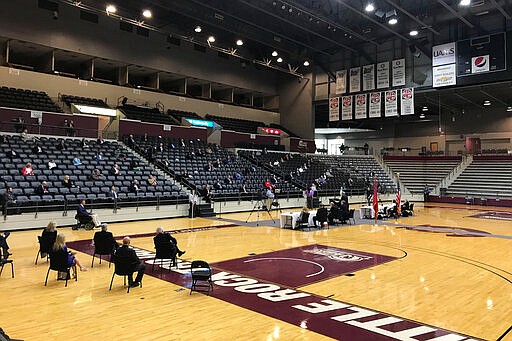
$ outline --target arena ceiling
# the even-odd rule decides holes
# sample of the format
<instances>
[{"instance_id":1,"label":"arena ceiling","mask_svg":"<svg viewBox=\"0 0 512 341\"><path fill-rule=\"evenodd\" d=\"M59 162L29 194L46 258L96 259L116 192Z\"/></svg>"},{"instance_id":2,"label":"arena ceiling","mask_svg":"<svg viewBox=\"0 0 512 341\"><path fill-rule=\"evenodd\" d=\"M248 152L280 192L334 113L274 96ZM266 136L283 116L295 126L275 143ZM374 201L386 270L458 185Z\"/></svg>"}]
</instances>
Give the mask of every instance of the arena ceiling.
<instances>
[{"instance_id":1,"label":"arena ceiling","mask_svg":"<svg viewBox=\"0 0 512 341\"><path fill-rule=\"evenodd\" d=\"M157 29L205 43L208 36L213 35L216 39L214 45L226 49L236 49L239 54L258 60L277 60L271 54L275 49L284 60L282 64L300 68L306 59L331 72L330 65L348 52L354 58L360 57L374 63L380 46L391 40L398 40L409 46L413 45L427 54L433 41L460 39L505 29L507 20L511 20L512 8L510 0L471 0L469 6L461 6L461 0L274 0L146 0L142 1L134 0L115 1L110 2L117 7L116 15L140 21ZM101 0L75 1L63 0L59 2L105 10L107 3ZM144 19L141 14L144 9L152 10L152 19ZM243 47L234 43L239 39L244 41ZM194 32L195 26L201 26L201 33ZM368 4L373 4L373 11L366 11ZM388 21L397 18L396 24L392 25ZM411 36L411 31L417 31L417 35ZM456 31L457 37L452 36Z\"/></svg>"}]
</instances>

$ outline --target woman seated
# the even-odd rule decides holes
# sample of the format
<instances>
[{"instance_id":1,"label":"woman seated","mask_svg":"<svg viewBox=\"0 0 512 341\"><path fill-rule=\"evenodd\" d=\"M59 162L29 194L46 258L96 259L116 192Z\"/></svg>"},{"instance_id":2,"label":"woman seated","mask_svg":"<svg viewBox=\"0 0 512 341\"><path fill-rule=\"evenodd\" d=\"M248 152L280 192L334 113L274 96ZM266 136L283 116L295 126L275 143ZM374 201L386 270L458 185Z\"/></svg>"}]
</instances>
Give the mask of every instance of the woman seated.
<instances>
[{"instance_id":1,"label":"woman seated","mask_svg":"<svg viewBox=\"0 0 512 341\"><path fill-rule=\"evenodd\" d=\"M50 169L57 168L57 166L56 162L52 159L50 159L47 164L49 170Z\"/></svg>"},{"instance_id":2,"label":"woman seated","mask_svg":"<svg viewBox=\"0 0 512 341\"><path fill-rule=\"evenodd\" d=\"M61 182L62 186L65 187L69 189L75 187L76 187L74 181L70 179L70 176L68 175L64 175L63 180Z\"/></svg>"},{"instance_id":3,"label":"woman seated","mask_svg":"<svg viewBox=\"0 0 512 341\"><path fill-rule=\"evenodd\" d=\"M151 175L150 174L147 180L148 185L157 187L157 182L156 178Z\"/></svg>"},{"instance_id":4,"label":"woman seated","mask_svg":"<svg viewBox=\"0 0 512 341\"><path fill-rule=\"evenodd\" d=\"M52 221L50 221L43 231L42 231L40 243L41 257L45 258L54 244L57 236L57 232L56 227L57 226L56 222Z\"/></svg>"},{"instance_id":5,"label":"woman seated","mask_svg":"<svg viewBox=\"0 0 512 341\"><path fill-rule=\"evenodd\" d=\"M23 168L22 168L21 172L24 177L34 175L34 172L32 166L30 162L27 162Z\"/></svg>"},{"instance_id":6,"label":"woman seated","mask_svg":"<svg viewBox=\"0 0 512 341\"><path fill-rule=\"evenodd\" d=\"M76 271L76 266L78 266L79 267L81 271L87 271L86 267L82 265L78 258L69 251L68 250L65 241L65 236L63 233L59 233L56 237L55 243L53 244L52 251L54 253L61 251L61 250L67 253L67 261L68 261L67 265L71 267Z\"/></svg>"}]
</instances>

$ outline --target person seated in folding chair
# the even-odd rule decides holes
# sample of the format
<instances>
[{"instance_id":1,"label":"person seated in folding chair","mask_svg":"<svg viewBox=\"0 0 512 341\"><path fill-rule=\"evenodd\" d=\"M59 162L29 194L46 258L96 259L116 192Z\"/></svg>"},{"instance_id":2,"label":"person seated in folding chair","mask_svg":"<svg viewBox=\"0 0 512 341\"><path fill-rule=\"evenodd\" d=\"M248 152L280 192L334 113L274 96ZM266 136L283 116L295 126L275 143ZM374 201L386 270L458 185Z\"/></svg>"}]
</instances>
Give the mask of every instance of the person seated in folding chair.
<instances>
[{"instance_id":1,"label":"person seated in folding chair","mask_svg":"<svg viewBox=\"0 0 512 341\"><path fill-rule=\"evenodd\" d=\"M55 241L57 236L57 232L56 228L57 226L56 222L52 221L50 221L43 231L41 235L41 242L40 249L42 253L41 254L41 258L45 258L47 254L52 247Z\"/></svg>"},{"instance_id":2,"label":"person seated in folding chair","mask_svg":"<svg viewBox=\"0 0 512 341\"><path fill-rule=\"evenodd\" d=\"M76 266L80 267L80 271L87 271L87 268L81 264L80 260L70 251L67 248L65 241L65 235L62 233L58 233L57 236L52 248L50 251L50 259L52 256L52 254L56 253L62 250L63 251L67 254L67 259L68 265L76 270Z\"/></svg>"},{"instance_id":3,"label":"person seated in folding chair","mask_svg":"<svg viewBox=\"0 0 512 341\"><path fill-rule=\"evenodd\" d=\"M401 215L404 217L412 216L413 214L413 210L412 212L411 206L408 200L406 200L403 205L402 203L401 211Z\"/></svg>"},{"instance_id":4,"label":"person seated in folding chair","mask_svg":"<svg viewBox=\"0 0 512 341\"><path fill-rule=\"evenodd\" d=\"M3 259L7 260L8 258L11 254L8 250L9 250L9 247L7 243L7 238L10 234L10 232L2 232L4 233L0 233L0 248L2 249L2 253Z\"/></svg>"},{"instance_id":5,"label":"person seated in folding chair","mask_svg":"<svg viewBox=\"0 0 512 341\"><path fill-rule=\"evenodd\" d=\"M101 229L101 231L97 231L94 235L93 241L95 246L102 245L106 249L110 250L111 249L113 253L119 246L112 233L108 231L108 224L104 223L100 225Z\"/></svg>"},{"instance_id":6,"label":"person seated in folding chair","mask_svg":"<svg viewBox=\"0 0 512 341\"><path fill-rule=\"evenodd\" d=\"M313 217L313 221L316 228L317 224L317 222L318 222L320 226L318 227L323 227L324 225L324 223L327 227L328 218L328 212L327 208L323 207L322 207L318 209L316 216Z\"/></svg>"},{"instance_id":7,"label":"person seated in folding chair","mask_svg":"<svg viewBox=\"0 0 512 341\"><path fill-rule=\"evenodd\" d=\"M393 200L392 203L393 205L387 209L387 217L392 218L398 219L398 210L397 205L395 200Z\"/></svg>"},{"instance_id":8,"label":"person seated in folding chair","mask_svg":"<svg viewBox=\"0 0 512 341\"><path fill-rule=\"evenodd\" d=\"M309 208L306 206L304 206L300 213L299 217L297 219L295 228L304 227L308 227L309 225L309 217L310 213L309 212Z\"/></svg>"},{"instance_id":9,"label":"person seated in folding chair","mask_svg":"<svg viewBox=\"0 0 512 341\"><path fill-rule=\"evenodd\" d=\"M113 258L113 262L117 265L122 261L127 263L121 265L131 267L131 272L127 275L128 279L128 285L131 287L135 287L139 286L144 274L145 270L145 263L141 262L136 253L130 246L131 238L127 236L123 238L123 245L117 249L115 253ZM133 272L137 272L137 275L134 282L133 278Z\"/></svg>"},{"instance_id":10,"label":"person seated in folding chair","mask_svg":"<svg viewBox=\"0 0 512 341\"><path fill-rule=\"evenodd\" d=\"M77 212L76 217L82 224L86 224L90 222L94 223L94 227L98 227L101 223L97 214L90 213L85 207L86 200L82 199L77 207Z\"/></svg>"},{"instance_id":11,"label":"person seated in folding chair","mask_svg":"<svg viewBox=\"0 0 512 341\"><path fill-rule=\"evenodd\" d=\"M332 201L331 206L327 218L328 218L328 222L330 225L334 225L335 223L334 219L342 220L342 213L340 207L333 202Z\"/></svg>"},{"instance_id":12,"label":"person seated in folding chair","mask_svg":"<svg viewBox=\"0 0 512 341\"><path fill-rule=\"evenodd\" d=\"M182 251L179 249L177 240L168 232L164 232L163 228L159 226L156 230L156 237L155 235L154 240L155 248L157 244L169 243L169 242L173 244L177 250L177 254L180 258L184 253L185 255L186 251Z\"/></svg>"}]
</instances>

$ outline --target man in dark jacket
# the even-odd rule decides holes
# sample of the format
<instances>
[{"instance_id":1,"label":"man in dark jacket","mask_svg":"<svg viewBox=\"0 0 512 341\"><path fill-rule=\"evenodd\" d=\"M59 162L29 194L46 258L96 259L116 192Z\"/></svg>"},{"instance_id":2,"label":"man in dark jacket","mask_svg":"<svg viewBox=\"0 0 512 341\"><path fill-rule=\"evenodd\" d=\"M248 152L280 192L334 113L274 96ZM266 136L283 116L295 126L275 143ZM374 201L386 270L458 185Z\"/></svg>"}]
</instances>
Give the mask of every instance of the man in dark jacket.
<instances>
[{"instance_id":1,"label":"man in dark jacket","mask_svg":"<svg viewBox=\"0 0 512 341\"><path fill-rule=\"evenodd\" d=\"M178 246L177 244L177 240L168 232L164 232L163 228L162 227L158 227L156 231L156 237L155 235L154 240L155 248L157 244L165 243L169 243L169 242L175 245L177 252L178 256L182 256L186 251L181 251Z\"/></svg>"},{"instance_id":2,"label":"man in dark jacket","mask_svg":"<svg viewBox=\"0 0 512 341\"><path fill-rule=\"evenodd\" d=\"M128 276L128 283L130 287L135 287L139 286L144 274L145 270L145 265L139 259L135 251L130 246L130 237L123 237L123 245L120 247L118 249L114 255L113 263L128 267L131 271L138 272L134 282L133 275L131 272Z\"/></svg>"}]
</instances>

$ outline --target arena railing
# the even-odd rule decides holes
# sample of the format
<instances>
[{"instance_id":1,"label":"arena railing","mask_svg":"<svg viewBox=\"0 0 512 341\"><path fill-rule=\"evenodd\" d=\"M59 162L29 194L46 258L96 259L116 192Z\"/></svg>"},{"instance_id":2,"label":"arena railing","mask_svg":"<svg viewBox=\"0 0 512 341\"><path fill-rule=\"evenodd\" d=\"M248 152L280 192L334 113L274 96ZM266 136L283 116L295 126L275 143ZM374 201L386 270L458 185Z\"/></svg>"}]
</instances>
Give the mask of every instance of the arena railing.
<instances>
[{"instance_id":1,"label":"arena railing","mask_svg":"<svg viewBox=\"0 0 512 341\"><path fill-rule=\"evenodd\" d=\"M22 123L21 126L17 126L21 124L16 122L10 121L2 121L0 124L0 131L4 132L13 133L19 133L26 128L28 134L33 135L43 135L69 137L98 137L98 129L86 129L78 127L71 128L62 126L27 123Z\"/></svg>"}]
</instances>

